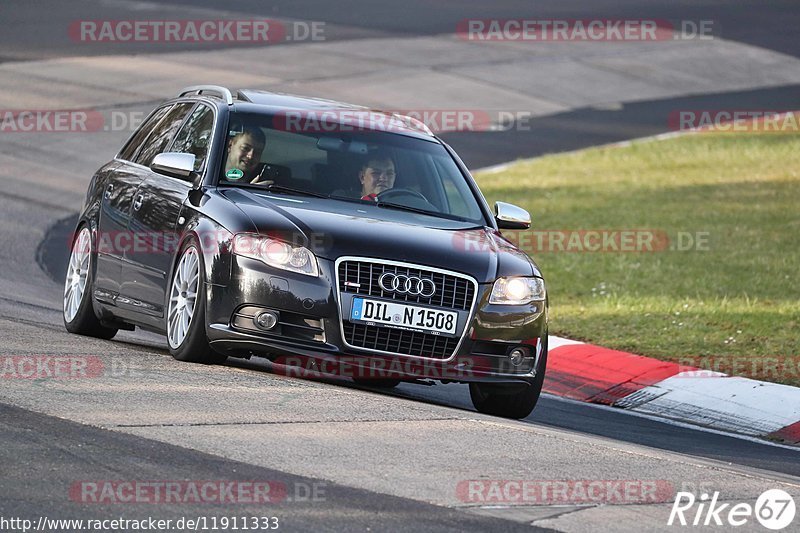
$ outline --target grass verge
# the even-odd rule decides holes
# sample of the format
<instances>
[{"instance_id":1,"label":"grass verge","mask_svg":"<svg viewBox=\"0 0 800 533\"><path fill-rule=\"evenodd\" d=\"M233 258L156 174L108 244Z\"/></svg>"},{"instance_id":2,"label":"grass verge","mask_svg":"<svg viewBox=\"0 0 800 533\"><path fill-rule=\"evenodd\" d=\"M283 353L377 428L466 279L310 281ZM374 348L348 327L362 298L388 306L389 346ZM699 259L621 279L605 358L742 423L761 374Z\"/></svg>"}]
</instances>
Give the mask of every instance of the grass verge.
<instances>
[{"instance_id":1,"label":"grass verge","mask_svg":"<svg viewBox=\"0 0 800 533\"><path fill-rule=\"evenodd\" d=\"M800 135L789 133L703 133L656 141L643 141L624 146L595 148L515 163L501 171L479 173L476 177L488 201L507 200L531 212L534 226L529 232L503 232L518 243L536 260L547 278L551 307L551 333L639 354L763 380L800 386ZM635 251L618 251L626 244Z\"/></svg>"}]
</instances>

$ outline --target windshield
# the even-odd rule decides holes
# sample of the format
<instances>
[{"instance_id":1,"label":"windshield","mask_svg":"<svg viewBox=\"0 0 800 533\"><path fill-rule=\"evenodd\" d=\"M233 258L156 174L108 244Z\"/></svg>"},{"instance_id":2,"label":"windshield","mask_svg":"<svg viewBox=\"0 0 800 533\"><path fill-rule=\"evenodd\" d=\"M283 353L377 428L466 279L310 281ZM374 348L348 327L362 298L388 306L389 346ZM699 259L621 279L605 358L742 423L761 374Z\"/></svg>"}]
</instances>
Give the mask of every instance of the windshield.
<instances>
[{"instance_id":1,"label":"windshield","mask_svg":"<svg viewBox=\"0 0 800 533\"><path fill-rule=\"evenodd\" d=\"M284 117L234 112L231 116L224 160L219 181L220 185L256 187L282 194L308 195L373 205L379 209L400 209L484 225L485 221L477 199L456 164L443 146L438 143L403 135L327 123L289 122Z\"/></svg>"}]
</instances>

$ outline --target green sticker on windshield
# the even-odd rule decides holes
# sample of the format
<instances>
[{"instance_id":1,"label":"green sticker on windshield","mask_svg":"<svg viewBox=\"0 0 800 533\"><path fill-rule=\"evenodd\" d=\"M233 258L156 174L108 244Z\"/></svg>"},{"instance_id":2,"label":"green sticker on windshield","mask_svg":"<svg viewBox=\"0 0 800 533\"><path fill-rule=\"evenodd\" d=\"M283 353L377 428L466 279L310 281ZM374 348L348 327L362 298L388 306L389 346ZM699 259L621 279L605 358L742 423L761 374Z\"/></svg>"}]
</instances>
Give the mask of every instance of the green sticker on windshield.
<instances>
[{"instance_id":1,"label":"green sticker on windshield","mask_svg":"<svg viewBox=\"0 0 800 533\"><path fill-rule=\"evenodd\" d=\"M244 177L244 175L243 171L239 169L233 168L234 169L229 169L225 174L226 178L229 180L238 180Z\"/></svg>"}]
</instances>

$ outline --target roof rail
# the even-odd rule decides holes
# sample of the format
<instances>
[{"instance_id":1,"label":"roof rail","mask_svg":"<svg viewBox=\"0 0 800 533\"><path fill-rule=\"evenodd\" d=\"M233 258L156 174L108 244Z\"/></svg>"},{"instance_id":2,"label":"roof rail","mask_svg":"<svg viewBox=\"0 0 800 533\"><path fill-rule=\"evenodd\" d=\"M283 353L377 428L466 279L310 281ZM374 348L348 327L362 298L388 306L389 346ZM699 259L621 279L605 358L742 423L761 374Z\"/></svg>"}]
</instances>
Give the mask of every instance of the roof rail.
<instances>
[{"instance_id":1,"label":"roof rail","mask_svg":"<svg viewBox=\"0 0 800 533\"><path fill-rule=\"evenodd\" d=\"M190 93L195 93L199 95L205 92L211 92L216 93L226 101L227 105L233 105L233 97L231 91L225 87L214 85L198 85L194 86L186 87L180 91L179 96L180 97L184 96Z\"/></svg>"},{"instance_id":2,"label":"roof rail","mask_svg":"<svg viewBox=\"0 0 800 533\"><path fill-rule=\"evenodd\" d=\"M392 113L392 116L404 121L407 125L416 130L431 136L435 136L434 132L422 121L414 117L397 113Z\"/></svg>"}]
</instances>

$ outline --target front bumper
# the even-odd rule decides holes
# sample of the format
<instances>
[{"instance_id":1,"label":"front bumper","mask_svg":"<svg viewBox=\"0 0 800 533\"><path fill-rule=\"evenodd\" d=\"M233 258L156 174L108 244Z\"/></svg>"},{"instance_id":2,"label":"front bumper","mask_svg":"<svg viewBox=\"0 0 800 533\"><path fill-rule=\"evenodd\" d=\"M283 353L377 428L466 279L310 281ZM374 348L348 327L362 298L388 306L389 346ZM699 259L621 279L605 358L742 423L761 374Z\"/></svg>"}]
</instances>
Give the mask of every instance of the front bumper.
<instances>
[{"instance_id":1,"label":"front bumper","mask_svg":"<svg viewBox=\"0 0 800 533\"><path fill-rule=\"evenodd\" d=\"M544 301L522 306L493 305L488 303L492 283L478 283L475 300L457 349L449 359L413 356L360 349L348 345L342 335L340 304L334 262L319 258L320 277L313 277L277 270L258 261L238 256L232 256L229 284L207 286L207 334L212 347L219 352L236 357L265 357L296 371L298 375L336 375L361 379L430 379L447 382L488 382L529 384L542 369L540 363L546 356L547 310ZM277 311L281 318L279 325L269 332L260 331L248 318L255 307ZM514 348L522 348L527 356L517 365L512 364L509 354Z\"/></svg>"}]
</instances>

